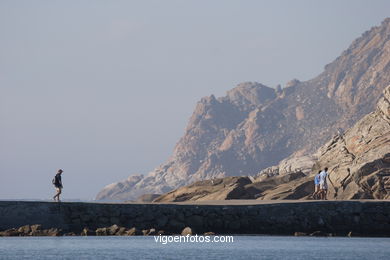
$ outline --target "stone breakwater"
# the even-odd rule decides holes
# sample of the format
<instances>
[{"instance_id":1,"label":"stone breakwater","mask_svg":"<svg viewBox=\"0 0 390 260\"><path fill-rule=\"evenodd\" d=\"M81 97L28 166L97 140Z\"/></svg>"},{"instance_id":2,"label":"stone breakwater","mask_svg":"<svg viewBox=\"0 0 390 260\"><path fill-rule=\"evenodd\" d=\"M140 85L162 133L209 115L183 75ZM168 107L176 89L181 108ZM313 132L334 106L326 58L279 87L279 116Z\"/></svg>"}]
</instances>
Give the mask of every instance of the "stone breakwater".
<instances>
[{"instance_id":1,"label":"stone breakwater","mask_svg":"<svg viewBox=\"0 0 390 260\"><path fill-rule=\"evenodd\" d=\"M324 201L302 202L282 202L263 204L243 205L206 205L164 204L115 204L93 203L65 203L8 201L0 201L0 234L4 236L11 235L136 235L179 234L183 232L193 234L245 234L292 235L303 235L307 234L344 236L348 235L359 236L390 236L390 201Z\"/></svg>"}]
</instances>

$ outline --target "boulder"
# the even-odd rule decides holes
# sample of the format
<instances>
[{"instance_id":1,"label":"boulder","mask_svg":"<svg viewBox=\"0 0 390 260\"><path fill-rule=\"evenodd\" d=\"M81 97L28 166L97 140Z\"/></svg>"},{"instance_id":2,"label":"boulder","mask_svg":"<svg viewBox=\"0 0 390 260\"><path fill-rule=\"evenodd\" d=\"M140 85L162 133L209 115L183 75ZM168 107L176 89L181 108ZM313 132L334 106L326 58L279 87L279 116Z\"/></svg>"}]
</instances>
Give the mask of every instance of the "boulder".
<instances>
[{"instance_id":1,"label":"boulder","mask_svg":"<svg viewBox=\"0 0 390 260\"><path fill-rule=\"evenodd\" d=\"M30 235L33 236L42 236L44 235L42 229L41 230L42 226L39 224L34 224L36 225L31 225L31 230Z\"/></svg>"},{"instance_id":2,"label":"boulder","mask_svg":"<svg viewBox=\"0 0 390 260\"><path fill-rule=\"evenodd\" d=\"M19 236L21 234L17 229L13 228L11 229L9 229L2 232L0 232L0 236Z\"/></svg>"},{"instance_id":3,"label":"boulder","mask_svg":"<svg viewBox=\"0 0 390 260\"><path fill-rule=\"evenodd\" d=\"M150 229L149 230L148 235L156 235L157 233L156 229L152 228Z\"/></svg>"},{"instance_id":4,"label":"boulder","mask_svg":"<svg viewBox=\"0 0 390 260\"><path fill-rule=\"evenodd\" d=\"M115 235L120 236L122 236L126 234L127 230L125 227L120 227L116 233L115 234Z\"/></svg>"},{"instance_id":5,"label":"boulder","mask_svg":"<svg viewBox=\"0 0 390 260\"><path fill-rule=\"evenodd\" d=\"M193 232L191 228L190 227L186 227L182 230L181 235L184 236L189 235L193 235Z\"/></svg>"},{"instance_id":6,"label":"boulder","mask_svg":"<svg viewBox=\"0 0 390 260\"><path fill-rule=\"evenodd\" d=\"M83 236L93 236L97 233L91 230L87 227L85 227L82 231L80 235Z\"/></svg>"},{"instance_id":7,"label":"boulder","mask_svg":"<svg viewBox=\"0 0 390 260\"><path fill-rule=\"evenodd\" d=\"M102 227L104 228L97 228L95 232L96 234L96 236L105 236L109 235L109 233L106 227Z\"/></svg>"},{"instance_id":8,"label":"boulder","mask_svg":"<svg viewBox=\"0 0 390 260\"><path fill-rule=\"evenodd\" d=\"M30 229L31 227L31 232L35 232L41 230L41 227L43 227L39 224L34 224L36 225L31 225Z\"/></svg>"},{"instance_id":9,"label":"boulder","mask_svg":"<svg viewBox=\"0 0 390 260\"><path fill-rule=\"evenodd\" d=\"M42 235L45 236L61 236L62 234L62 230L57 228L52 228L48 229L42 230Z\"/></svg>"},{"instance_id":10,"label":"boulder","mask_svg":"<svg viewBox=\"0 0 390 260\"><path fill-rule=\"evenodd\" d=\"M107 228L107 235L113 236L114 235L119 231L120 227L115 224Z\"/></svg>"},{"instance_id":11,"label":"boulder","mask_svg":"<svg viewBox=\"0 0 390 260\"><path fill-rule=\"evenodd\" d=\"M126 232L126 235L130 236L143 235L143 232L139 230L135 227L134 227L130 229Z\"/></svg>"},{"instance_id":12,"label":"boulder","mask_svg":"<svg viewBox=\"0 0 390 260\"><path fill-rule=\"evenodd\" d=\"M152 228L150 229L148 229L142 230L142 234L146 236L152 235L156 235L156 229Z\"/></svg>"},{"instance_id":13,"label":"boulder","mask_svg":"<svg viewBox=\"0 0 390 260\"><path fill-rule=\"evenodd\" d=\"M32 230L31 231L31 227L30 225L27 225L20 227L18 230L21 234L25 236L29 235Z\"/></svg>"}]
</instances>

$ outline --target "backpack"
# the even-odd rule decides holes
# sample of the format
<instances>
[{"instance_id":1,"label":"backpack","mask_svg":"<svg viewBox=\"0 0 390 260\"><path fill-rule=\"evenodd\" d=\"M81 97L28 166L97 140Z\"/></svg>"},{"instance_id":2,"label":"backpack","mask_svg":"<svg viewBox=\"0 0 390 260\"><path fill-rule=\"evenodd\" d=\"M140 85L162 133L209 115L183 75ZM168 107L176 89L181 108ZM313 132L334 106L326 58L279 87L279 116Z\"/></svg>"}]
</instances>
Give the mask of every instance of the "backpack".
<instances>
[{"instance_id":1,"label":"backpack","mask_svg":"<svg viewBox=\"0 0 390 260\"><path fill-rule=\"evenodd\" d=\"M55 176L52 180L52 184L55 185L56 185L56 178Z\"/></svg>"}]
</instances>

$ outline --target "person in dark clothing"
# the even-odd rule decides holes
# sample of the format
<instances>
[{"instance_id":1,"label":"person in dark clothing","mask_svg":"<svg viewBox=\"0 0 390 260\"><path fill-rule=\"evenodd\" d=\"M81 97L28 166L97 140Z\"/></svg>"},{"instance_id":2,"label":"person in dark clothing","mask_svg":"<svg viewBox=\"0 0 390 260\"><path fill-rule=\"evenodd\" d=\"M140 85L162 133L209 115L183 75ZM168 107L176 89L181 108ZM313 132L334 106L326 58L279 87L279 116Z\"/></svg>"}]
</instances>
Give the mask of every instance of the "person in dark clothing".
<instances>
[{"instance_id":1,"label":"person in dark clothing","mask_svg":"<svg viewBox=\"0 0 390 260\"><path fill-rule=\"evenodd\" d=\"M60 202L60 195L63 187L62 182L61 175L63 171L62 169L59 169L53 180L53 183L57 192L55 196L53 198L55 202L57 197L57 201Z\"/></svg>"}]
</instances>

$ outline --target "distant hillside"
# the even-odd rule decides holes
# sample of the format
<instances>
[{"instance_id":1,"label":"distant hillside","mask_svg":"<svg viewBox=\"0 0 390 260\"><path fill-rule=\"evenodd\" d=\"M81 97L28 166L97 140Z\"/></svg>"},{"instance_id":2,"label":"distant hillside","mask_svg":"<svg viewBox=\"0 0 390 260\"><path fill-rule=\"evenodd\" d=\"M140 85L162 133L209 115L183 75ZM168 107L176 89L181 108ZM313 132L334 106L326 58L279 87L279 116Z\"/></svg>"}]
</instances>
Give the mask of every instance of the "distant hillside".
<instances>
[{"instance_id":1,"label":"distant hillside","mask_svg":"<svg viewBox=\"0 0 390 260\"><path fill-rule=\"evenodd\" d=\"M363 116L374 110L376 104L383 90L390 83L390 18L386 18L380 26L372 28L357 39L334 61L326 66L323 73L311 80L303 82L294 79L284 87L271 88L258 83L243 83L228 92L225 97L216 98L212 95L201 99L189 121L184 135L177 144L172 155L168 161L146 175L131 176L126 180L108 185L97 195L96 200L108 199L129 200L146 193L154 193L161 194L199 180L230 176L255 175L265 168L277 164L286 157L310 154L322 145L337 132L342 132L350 127Z\"/></svg>"}]
</instances>

